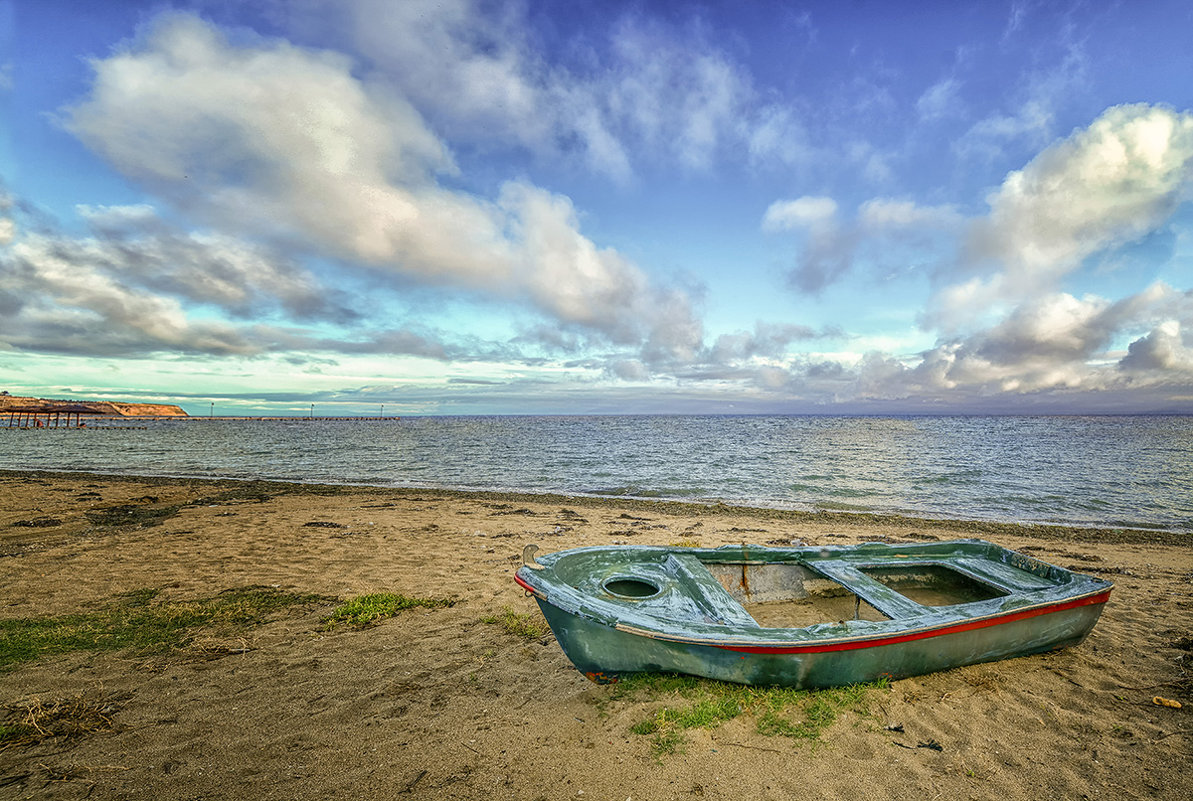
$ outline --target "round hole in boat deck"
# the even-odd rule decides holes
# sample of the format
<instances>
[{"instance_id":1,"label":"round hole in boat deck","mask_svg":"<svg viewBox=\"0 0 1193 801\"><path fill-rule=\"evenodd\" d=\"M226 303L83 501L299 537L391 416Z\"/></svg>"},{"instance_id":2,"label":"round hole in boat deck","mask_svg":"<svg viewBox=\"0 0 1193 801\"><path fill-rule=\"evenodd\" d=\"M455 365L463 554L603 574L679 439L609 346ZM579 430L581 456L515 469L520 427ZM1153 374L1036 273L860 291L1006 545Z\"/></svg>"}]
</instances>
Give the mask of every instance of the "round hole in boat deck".
<instances>
[{"instance_id":1,"label":"round hole in boat deck","mask_svg":"<svg viewBox=\"0 0 1193 801\"><path fill-rule=\"evenodd\" d=\"M604 582L603 587L609 593L615 596L631 599L640 599L654 596L660 592L660 587L649 581L632 577L615 577Z\"/></svg>"}]
</instances>

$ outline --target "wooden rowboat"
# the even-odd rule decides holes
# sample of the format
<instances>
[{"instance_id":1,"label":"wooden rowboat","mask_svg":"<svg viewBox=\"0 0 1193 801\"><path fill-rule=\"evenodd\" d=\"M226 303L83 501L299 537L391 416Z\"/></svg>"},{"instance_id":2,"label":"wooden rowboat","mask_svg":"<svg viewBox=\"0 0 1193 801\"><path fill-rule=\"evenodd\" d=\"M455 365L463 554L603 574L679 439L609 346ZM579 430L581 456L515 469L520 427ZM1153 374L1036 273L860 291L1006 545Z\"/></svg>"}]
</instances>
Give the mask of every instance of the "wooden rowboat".
<instances>
[{"instance_id":1,"label":"wooden rowboat","mask_svg":"<svg viewBox=\"0 0 1193 801\"><path fill-rule=\"evenodd\" d=\"M534 596L566 655L580 671L599 683L633 672L675 672L746 684L824 687L902 677L1056 649L1080 643L1096 623L1113 587L1110 582L1057 567L978 539L921 544L799 547L726 546L714 549L638 546L587 547L547 554L535 561L536 546L529 546L514 580Z\"/></svg>"}]
</instances>

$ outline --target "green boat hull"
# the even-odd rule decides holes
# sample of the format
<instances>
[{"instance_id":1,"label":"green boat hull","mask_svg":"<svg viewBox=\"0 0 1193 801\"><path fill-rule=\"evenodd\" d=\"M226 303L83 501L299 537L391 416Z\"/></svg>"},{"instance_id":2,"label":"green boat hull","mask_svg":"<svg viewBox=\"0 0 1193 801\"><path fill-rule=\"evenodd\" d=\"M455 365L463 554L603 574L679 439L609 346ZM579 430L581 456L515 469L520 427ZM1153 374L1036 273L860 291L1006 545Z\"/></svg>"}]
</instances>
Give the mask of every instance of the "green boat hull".
<instances>
[{"instance_id":1,"label":"green boat hull","mask_svg":"<svg viewBox=\"0 0 1193 801\"><path fill-rule=\"evenodd\" d=\"M1053 650L1080 643L1096 623L1112 587L1108 582L1062 569L981 541L965 540L924 545L891 546L873 543L853 548L765 548L754 546L708 549L622 547L577 549L544 556L540 564L531 561L517 572L516 581L533 594L565 654L582 673L597 681L612 681L624 673L677 672L737 683L815 688L899 678L967 665ZM819 593L852 599L856 610L865 604L873 619L830 620L800 627L763 626L747 611L785 603L804 604Z\"/></svg>"}]
</instances>

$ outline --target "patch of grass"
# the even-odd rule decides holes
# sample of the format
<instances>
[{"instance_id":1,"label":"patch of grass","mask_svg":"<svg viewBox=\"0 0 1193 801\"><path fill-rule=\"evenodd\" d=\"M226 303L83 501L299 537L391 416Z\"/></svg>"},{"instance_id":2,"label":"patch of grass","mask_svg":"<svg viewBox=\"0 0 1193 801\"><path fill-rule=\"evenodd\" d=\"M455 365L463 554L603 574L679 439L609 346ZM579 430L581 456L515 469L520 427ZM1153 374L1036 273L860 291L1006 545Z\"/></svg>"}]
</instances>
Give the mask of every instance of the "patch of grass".
<instances>
[{"instance_id":1,"label":"patch of grass","mask_svg":"<svg viewBox=\"0 0 1193 801\"><path fill-rule=\"evenodd\" d=\"M742 699L743 693L729 691L700 694L686 706L666 707L657 711L653 716L632 726L630 732L642 735L653 734L652 744L656 754L673 753L684 741L682 732L688 729L699 728L706 729L713 728L743 713Z\"/></svg>"},{"instance_id":2,"label":"patch of grass","mask_svg":"<svg viewBox=\"0 0 1193 801\"><path fill-rule=\"evenodd\" d=\"M651 742L653 754L658 757L681 750L686 739L680 728L675 726L669 726L657 728L646 725L642 722L631 728L631 732L637 734L653 734Z\"/></svg>"},{"instance_id":3,"label":"patch of grass","mask_svg":"<svg viewBox=\"0 0 1193 801\"><path fill-rule=\"evenodd\" d=\"M184 647L189 643L195 630L202 627L241 629L265 622L275 613L289 607L324 601L320 596L285 592L270 588L248 587L224 592L212 598L183 602L160 601L158 590L144 589L118 596L106 607L95 611L61 616L0 620L0 671L11 669L21 663L49 655L78 651L134 650L140 653L156 653Z\"/></svg>"},{"instance_id":4,"label":"patch of grass","mask_svg":"<svg viewBox=\"0 0 1193 801\"><path fill-rule=\"evenodd\" d=\"M851 711L865 715L867 711L867 693L870 688L886 687L886 682L881 682L876 685L852 685L813 691L787 691L768 699L766 708L757 716L757 729L762 734L786 736L795 739L817 740L826 728L834 722L842 712ZM792 720L791 711L796 707L801 718Z\"/></svg>"},{"instance_id":5,"label":"patch of grass","mask_svg":"<svg viewBox=\"0 0 1193 801\"><path fill-rule=\"evenodd\" d=\"M518 613L506 606L499 614L482 617L481 621L488 624L498 624L506 633L528 641L537 640L550 634L550 627L544 619L536 615L525 613Z\"/></svg>"},{"instance_id":6,"label":"patch of grass","mask_svg":"<svg viewBox=\"0 0 1193 801\"><path fill-rule=\"evenodd\" d=\"M612 700L639 700L644 695L650 696L649 700L655 700L658 696L668 693L687 695L698 688L704 680L690 675L665 673L637 673L623 676L618 682L607 685Z\"/></svg>"},{"instance_id":7,"label":"patch of grass","mask_svg":"<svg viewBox=\"0 0 1193 801\"><path fill-rule=\"evenodd\" d=\"M455 600L411 597L395 593L373 593L355 597L338 606L328 617L324 618L324 629L331 629L340 625L363 628L378 624L382 620L392 617L404 610L414 608L432 608L449 607L455 605Z\"/></svg>"},{"instance_id":8,"label":"patch of grass","mask_svg":"<svg viewBox=\"0 0 1193 801\"><path fill-rule=\"evenodd\" d=\"M781 687L753 687L672 674L635 674L609 687L611 700L655 700L667 696L669 703L630 727L633 734L652 736L652 749L657 757L680 749L685 741L684 731L697 728L710 729L744 714L754 718L757 732L769 736L785 736L796 740L815 741L844 711L867 715L870 691L889 687L886 681L820 690L797 690Z\"/></svg>"}]
</instances>

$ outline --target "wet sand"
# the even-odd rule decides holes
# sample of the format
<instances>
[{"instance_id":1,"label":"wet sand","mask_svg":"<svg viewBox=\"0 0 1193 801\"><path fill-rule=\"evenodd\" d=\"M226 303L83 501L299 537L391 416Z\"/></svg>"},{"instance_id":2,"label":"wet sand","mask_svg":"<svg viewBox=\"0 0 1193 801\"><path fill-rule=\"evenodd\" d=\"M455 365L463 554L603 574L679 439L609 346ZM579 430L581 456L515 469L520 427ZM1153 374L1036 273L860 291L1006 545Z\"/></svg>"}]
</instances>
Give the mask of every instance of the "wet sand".
<instances>
[{"instance_id":1,"label":"wet sand","mask_svg":"<svg viewBox=\"0 0 1193 801\"><path fill-rule=\"evenodd\" d=\"M0 472L0 619L58 615L96 609L121 594L153 587L166 600L206 599L223 590L259 585L339 599L376 591L455 599L453 607L410 610L365 630L321 630L333 600L297 607L224 643L200 642L172 653L80 652L42 658L0 675L0 707L84 694L111 699L111 730L0 751L0 798L207 799L460 799L889 798L893 799L1192 798L1193 536L1175 533L929 521L648 502L242 482L142 479L92 475ZM923 540L980 537L1059 565L1104 576L1117 584L1104 615L1086 642L1067 650L896 681L871 695L867 714L845 712L816 744L760 734L749 714L706 730L690 730L681 752L659 756L631 727L674 698L618 698L611 688L592 684L571 667L552 637L524 640L483 619L505 608L538 616L534 603L511 580L524 544L537 542L544 552L594 544L848 543ZM1156 706L1156 695L1185 703L1181 709Z\"/></svg>"}]
</instances>

